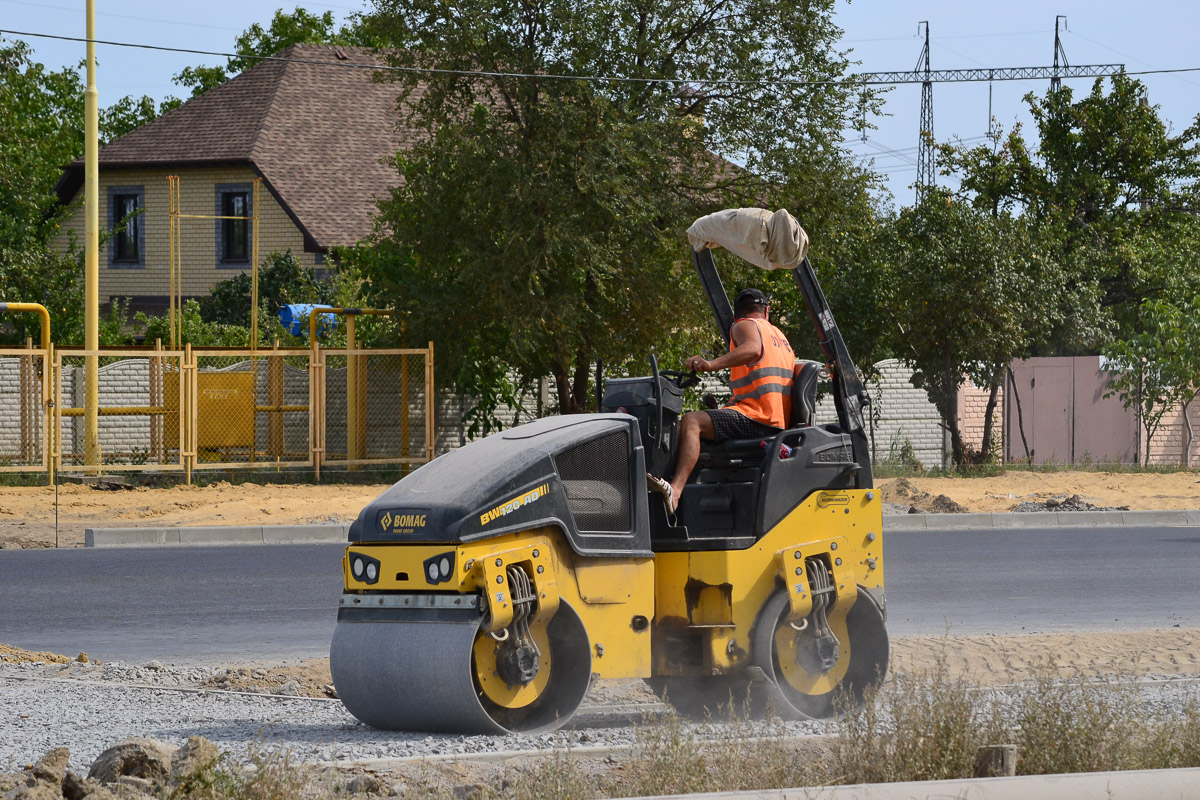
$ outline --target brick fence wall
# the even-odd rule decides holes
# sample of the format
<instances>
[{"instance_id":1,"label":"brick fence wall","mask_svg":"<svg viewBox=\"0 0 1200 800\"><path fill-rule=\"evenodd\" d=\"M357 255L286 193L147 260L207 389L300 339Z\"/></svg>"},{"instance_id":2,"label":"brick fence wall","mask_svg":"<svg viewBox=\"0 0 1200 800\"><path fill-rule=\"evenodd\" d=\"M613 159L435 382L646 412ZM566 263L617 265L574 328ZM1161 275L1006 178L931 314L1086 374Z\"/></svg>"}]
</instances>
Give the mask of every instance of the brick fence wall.
<instances>
[{"instance_id":1,"label":"brick fence wall","mask_svg":"<svg viewBox=\"0 0 1200 800\"><path fill-rule=\"evenodd\" d=\"M866 386L874 402L869 422L877 461L898 456L907 442L915 457L927 468L943 465L943 437L939 416L923 392L911 385L911 371L895 359L876 364L881 380ZM379 458L398 451L402 408L398 379L372 366L372 384L367 396L367 458ZM149 401L149 371L147 358L122 359L100 368L100 402L102 406L148 405ZM150 421L144 416L115 416L101 418L101 449L107 457L140 453L150 447ZM436 403L435 453L441 454L468 443L470 421L463 418L471 401L450 392L440 392ZM0 455L16 451L19 406L16 400L18 358L0 359ZM345 453L345 367L327 369L326 434L329 453ZM960 417L966 441L976 449L981 445L986 392L967 384L960 398ZM504 427L536 418L539 408L550 408L550 381L546 381L525 396L520 409L502 408L498 415ZM1178 413L1168 419L1154 441L1153 463L1179 463L1182 422ZM408 411L411 455L418 456L424 451L424 389L410 388ZM284 369L285 405L308 404L308 371L288 364ZM290 454L308 451L307 413L290 413L284 426L285 448ZM67 406L83 406L83 366L65 362L63 373L63 403ZM64 455L82 452L82 419L77 417L64 417L62 434ZM827 391L817 406L817 423L835 422L836 412ZM262 362L256 382L259 403L267 404L267 364ZM260 413L256 430L257 448L267 449L267 413ZM1192 453L1200 452L1200 409L1191 409L1197 436ZM705 386L719 394L727 391L723 382L713 379ZM248 371L250 362L244 360L219 371ZM996 410L996 436L1000 435L1002 396Z\"/></svg>"}]
</instances>

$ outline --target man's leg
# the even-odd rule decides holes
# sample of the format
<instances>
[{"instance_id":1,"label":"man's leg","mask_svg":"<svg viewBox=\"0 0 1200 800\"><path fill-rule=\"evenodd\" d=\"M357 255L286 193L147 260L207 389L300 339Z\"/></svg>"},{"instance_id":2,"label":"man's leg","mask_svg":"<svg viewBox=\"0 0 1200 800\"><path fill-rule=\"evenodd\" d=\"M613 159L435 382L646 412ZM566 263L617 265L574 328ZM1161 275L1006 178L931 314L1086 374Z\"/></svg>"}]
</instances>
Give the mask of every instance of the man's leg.
<instances>
[{"instance_id":1,"label":"man's leg","mask_svg":"<svg viewBox=\"0 0 1200 800\"><path fill-rule=\"evenodd\" d=\"M715 439L715 430L711 417L704 411L687 412L680 420L677 435L677 462L675 474L671 480L674 502L678 504L681 493L699 457L701 439L711 440Z\"/></svg>"}]
</instances>

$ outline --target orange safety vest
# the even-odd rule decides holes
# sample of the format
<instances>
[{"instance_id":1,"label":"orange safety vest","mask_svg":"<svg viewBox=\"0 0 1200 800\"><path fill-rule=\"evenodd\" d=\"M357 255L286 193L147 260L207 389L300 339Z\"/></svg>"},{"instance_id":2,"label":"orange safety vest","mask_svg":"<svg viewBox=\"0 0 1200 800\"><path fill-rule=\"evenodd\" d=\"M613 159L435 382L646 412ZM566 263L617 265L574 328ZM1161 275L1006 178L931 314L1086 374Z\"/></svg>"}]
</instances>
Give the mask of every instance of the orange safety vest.
<instances>
[{"instance_id":1,"label":"orange safety vest","mask_svg":"<svg viewBox=\"0 0 1200 800\"><path fill-rule=\"evenodd\" d=\"M732 367L731 374L732 405L727 406L760 423L779 428L787 428L791 414L791 396L795 358L791 345L781 331L763 318L743 318L755 323L763 346L761 358L755 363ZM730 351L735 348L731 336Z\"/></svg>"}]
</instances>

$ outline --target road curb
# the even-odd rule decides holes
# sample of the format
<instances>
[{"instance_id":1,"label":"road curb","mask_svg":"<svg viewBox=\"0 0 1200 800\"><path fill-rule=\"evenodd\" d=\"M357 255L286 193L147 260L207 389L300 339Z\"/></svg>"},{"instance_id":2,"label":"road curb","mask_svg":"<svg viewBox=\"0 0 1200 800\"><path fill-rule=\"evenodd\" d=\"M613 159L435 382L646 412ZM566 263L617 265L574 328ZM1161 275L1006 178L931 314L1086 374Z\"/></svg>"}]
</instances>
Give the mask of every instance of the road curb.
<instances>
[{"instance_id":1,"label":"road curb","mask_svg":"<svg viewBox=\"0 0 1200 800\"><path fill-rule=\"evenodd\" d=\"M324 542L347 542L350 523L330 523L302 525L170 527L85 529L85 547L139 547L163 545L214 545L311 543Z\"/></svg>"},{"instance_id":2,"label":"road curb","mask_svg":"<svg viewBox=\"0 0 1200 800\"><path fill-rule=\"evenodd\" d=\"M1044 775L836 786L662 796L640 800L737 800L929 800L970 797L974 800L1090 800L1097 797L1113 800L1140 800L1148 797L1178 800L1200 800L1200 768L1179 769Z\"/></svg>"},{"instance_id":3,"label":"road curb","mask_svg":"<svg viewBox=\"0 0 1200 800\"><path fill-rule=\"evenodd\" d=\"M883 515L884 530L1000 529L1025 529L1029 528L1141 526L1200 527L1200 509L1182 510L1042 512L953 513L931 514L927 513Z\"/></svg>"}]
</instances>

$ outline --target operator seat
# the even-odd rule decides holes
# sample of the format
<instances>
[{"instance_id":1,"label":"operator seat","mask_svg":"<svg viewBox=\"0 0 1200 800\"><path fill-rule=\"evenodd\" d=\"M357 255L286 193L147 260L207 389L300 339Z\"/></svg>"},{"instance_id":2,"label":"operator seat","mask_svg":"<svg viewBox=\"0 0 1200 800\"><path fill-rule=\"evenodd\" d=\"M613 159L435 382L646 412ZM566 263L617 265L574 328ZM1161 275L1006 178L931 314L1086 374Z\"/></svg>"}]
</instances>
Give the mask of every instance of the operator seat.
<instances>
[{"instance_id":1,"label":"operator seat","mask_svg":"<svg viewBox=\"0 0 1200 800\"><path fill-rule=\"evenodd\" d=\"M814 425L818 384L823 368L822 363L804 360L796 362L793 371L793 384L791 392L791 415L789 421L789 429L806 427ZM703 442L700 463L706 466L733 466L760 461L765 452L763 443L771 441L760 437L749 439L733 439L718 443Z\"/></svg>"}]
</instances>

